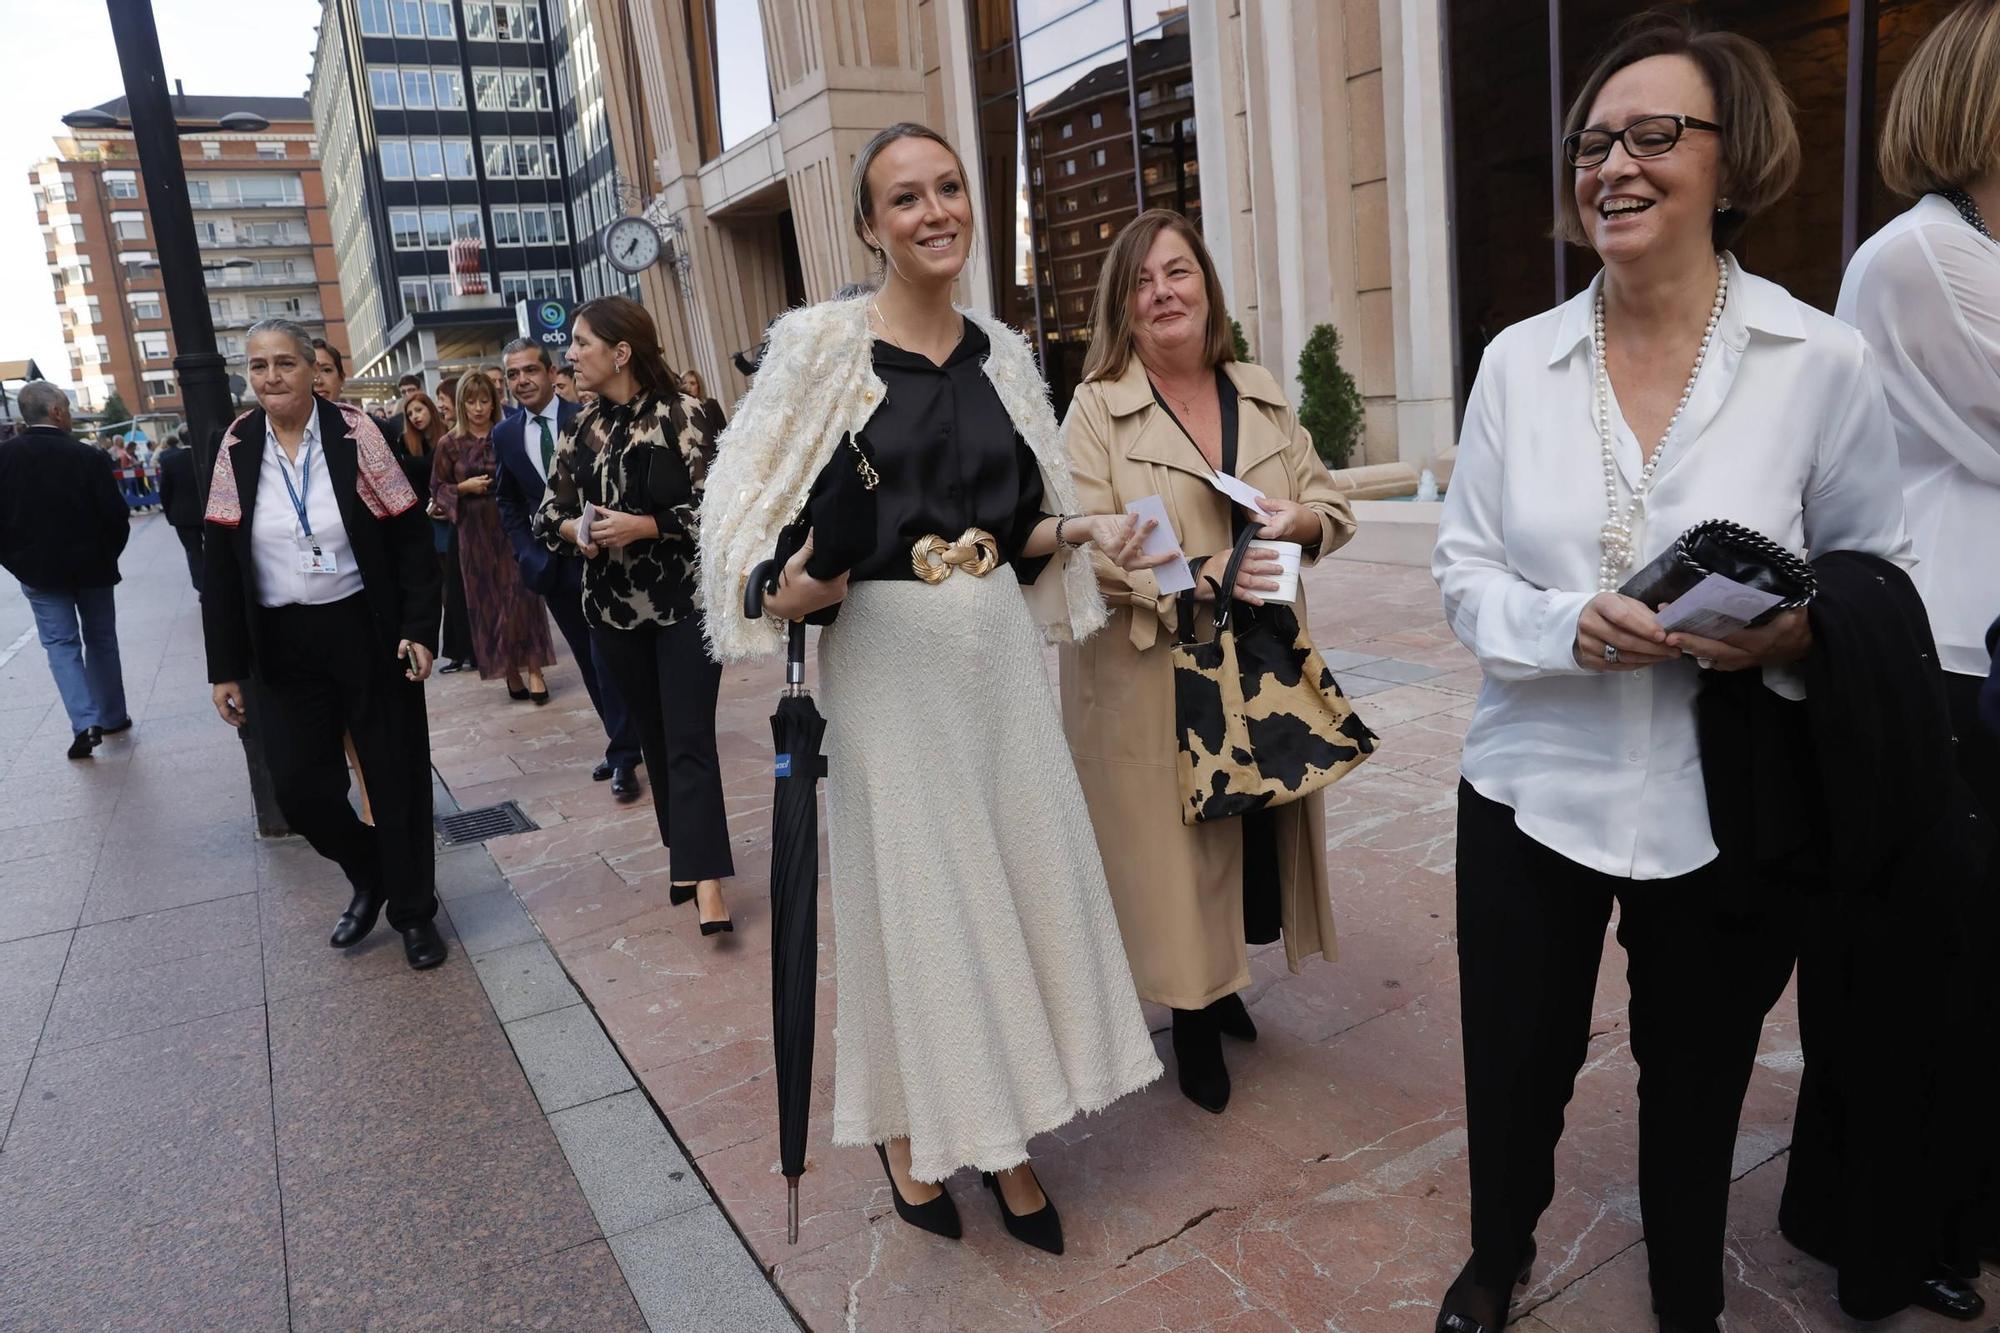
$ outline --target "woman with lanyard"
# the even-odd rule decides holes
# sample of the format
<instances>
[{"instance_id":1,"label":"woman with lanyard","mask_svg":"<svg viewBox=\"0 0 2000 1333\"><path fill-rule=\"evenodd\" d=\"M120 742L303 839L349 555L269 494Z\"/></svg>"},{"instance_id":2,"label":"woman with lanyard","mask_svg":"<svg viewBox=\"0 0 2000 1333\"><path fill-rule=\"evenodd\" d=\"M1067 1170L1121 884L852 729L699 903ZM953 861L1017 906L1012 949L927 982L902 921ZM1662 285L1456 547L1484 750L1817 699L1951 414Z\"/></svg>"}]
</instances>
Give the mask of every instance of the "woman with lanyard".
<instances>
[{"instance_id":1,"label":"woman with lanyard","mask_svg":"<svg viewBox=\"0 0 2000 1333\"><path fill-rule=\"evenodd\" d=\"M208 667L216 710L231 726L241 726L253 707L279 805L290 827L345 873L355 892L331 937L333 947L349 948L369 933L385 905L413 969L435 967L446 955L436 928L429 740L422 682L430 673L438 615L437 567L421 504L373 422L357 409L320 400L311 390L314 350L306 330L291 321L265 320L248 330L248 376L260 405L235 421L221 443L210 488L203 615ZM363 825L349 805L340 742L349 732L369 775L376 824ZM259 689L248 695L244 684L254 673Z\"/></svg>"}]
</instances>

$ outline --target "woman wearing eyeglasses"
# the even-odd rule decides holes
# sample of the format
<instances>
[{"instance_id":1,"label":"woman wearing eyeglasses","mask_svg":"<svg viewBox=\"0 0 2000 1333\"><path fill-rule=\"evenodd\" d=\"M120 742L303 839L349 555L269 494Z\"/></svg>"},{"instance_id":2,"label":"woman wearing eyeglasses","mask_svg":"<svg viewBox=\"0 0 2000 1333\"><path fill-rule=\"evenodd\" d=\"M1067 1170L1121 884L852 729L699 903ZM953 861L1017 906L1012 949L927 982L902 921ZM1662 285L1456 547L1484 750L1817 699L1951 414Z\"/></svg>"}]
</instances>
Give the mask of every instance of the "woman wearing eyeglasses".
<instances>
[{"instance_id":1,"label":"woman wearing eyeglasses","mask_svg":"<svg viewBox=\"0 0 2000 1333\"><path fill-rule=\"evenodd\" d=\"M1662 1330L1712 1330L1723 1306L1722 1247L1736 1127L1766 1013L1787 983L1795 950L1783 911L1730 898L1709 817L1694 702L1702 671L1759 671L1768 690L1799 698L1797 666L1815 647L1803 610L1717 641L1663 630L1653 609L1616 590L1695 522L1728 518L1794 550L1849 550L1907 560L1890 422L1874 365L1859 335L1743 269L1726 248L1792 184L1800 157L1789 101L1764 50L1740 36L1702 31L1685 17L1647 14L1622 31L1567 113L1563 149L1574 186L1557 219L1561 235L1596 252L1604 272L1570 302L1502 332L1486 351L1471 396L1433 563L1449 622L1487 674L1465 742L1459 798L1457 904L1473 1256L1446 1293L1436 1326L1447 1333L1497 1333L1533 1259L1535 1225L1554 1194L1554 1155L1574 1080L1590 1047L1600 954L1615 903L1630 990L1629 1041L1640 1068L1639 1187L1654 1304Z\"/></svg>"}]
</instances>

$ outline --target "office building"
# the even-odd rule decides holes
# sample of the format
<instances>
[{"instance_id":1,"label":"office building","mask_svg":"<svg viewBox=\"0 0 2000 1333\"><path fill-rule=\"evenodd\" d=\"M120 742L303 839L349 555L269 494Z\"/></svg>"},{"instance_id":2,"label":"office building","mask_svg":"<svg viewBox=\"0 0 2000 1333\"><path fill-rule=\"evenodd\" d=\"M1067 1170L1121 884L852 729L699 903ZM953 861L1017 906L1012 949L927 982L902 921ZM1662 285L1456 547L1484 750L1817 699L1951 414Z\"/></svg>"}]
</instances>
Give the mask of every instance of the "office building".
<instances>
[{"instance_id":1,"label":"office building","mask_svg":"<svg viewBox=\"0 0 2000 1333\"><path fill-rule=\"evenodd\" d=\"M346 336L313 124L304 99L186 95L177 91L173 108L183 126L211 125L230 112L251 112L269 121L268 129L253 133L202 130L182 136L182 155L219 350L236 363L244 356L244 330L259 318L294 318L339 344ZM115 392L131 414L180 413L181 401L172 361L176 349L164 302L146 193L129 129L70 130L56 140L56 153L31 169L30 178L69 357L69 376L82 411L98 412ZM122 120L128 114L123 97L94 108Z\"/></svg>"}]
</instances>

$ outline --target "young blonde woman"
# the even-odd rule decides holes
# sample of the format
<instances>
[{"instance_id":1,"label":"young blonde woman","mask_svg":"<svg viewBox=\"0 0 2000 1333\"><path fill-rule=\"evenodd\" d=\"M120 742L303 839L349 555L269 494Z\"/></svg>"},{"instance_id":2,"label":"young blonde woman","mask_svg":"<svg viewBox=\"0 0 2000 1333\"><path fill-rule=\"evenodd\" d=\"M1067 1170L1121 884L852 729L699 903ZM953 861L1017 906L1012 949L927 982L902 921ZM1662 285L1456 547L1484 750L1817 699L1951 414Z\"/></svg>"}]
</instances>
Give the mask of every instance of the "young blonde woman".
<instances>
[{"instance_id":1,"label":"young blonde woman","mask_svg":"<svg viewBox=\"0 0 2000 1333\"><path fill-rule=\"evenodd\" d=\"M954 308L950 297L977 230L959 157L935 131L902 123L881 131L858 155L853 178L854 227L884 268L879 293L793 311L773 325L753 386L721 443L703 504L701 554L711 651L726 661L768 654L783 645L783 622L840 603L837 619L819 638L820 683L827 716L829 829L838 974L834 1142L877 1146L905 1222L956 1239L960 1221L943 1181L965 1165L983 1171L1010 1235L1059 1254L1061 1222L1028 1163L1027 1141L1148 1083L1160 1073L1120 943L1098 852L1042 661L1042 637L1083 638L1106 621L1091 563L1075 550L1092 543L1123 569L1151 565L1127 516L1080 514L1044 386L1021 336L986 317ZM760 624L713 610L741 605L741 587L847 436L864 437L879 479L876 549L847 573L822 582L794 557Z\"/></svg>"}]
</instances>

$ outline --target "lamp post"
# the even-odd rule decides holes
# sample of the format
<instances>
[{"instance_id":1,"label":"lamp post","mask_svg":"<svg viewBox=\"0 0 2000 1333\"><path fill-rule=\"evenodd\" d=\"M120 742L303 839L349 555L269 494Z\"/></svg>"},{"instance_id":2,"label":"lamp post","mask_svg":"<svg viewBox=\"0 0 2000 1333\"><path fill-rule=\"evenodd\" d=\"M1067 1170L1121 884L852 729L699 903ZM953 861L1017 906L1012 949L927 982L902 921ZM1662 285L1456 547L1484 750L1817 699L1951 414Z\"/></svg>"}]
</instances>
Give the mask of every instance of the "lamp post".
<instances>
[{"instance_id":1,"label":"lamp post","mask_svg":"<svg viewBox=\"0 0 2000 1333\"><path fill-rule=\"evenodd\" d=\"M109 17L125 87L129 121L94 108L62 117L71 129L130 129L144 181L168 313L176 344L175 367L188 426L189 447L194 449L198 487L204 507L217 448L233 413L224 357L217 350L178 138L182 134L220 131L253 133L268 128L268 120L249 112L230 112L211 124L181 125L175 117L150 0L106 0ZM274 798L255 727L255 708L241 731L259 834L274 837L288 832Z\"/></svg>"}]
</instances>

